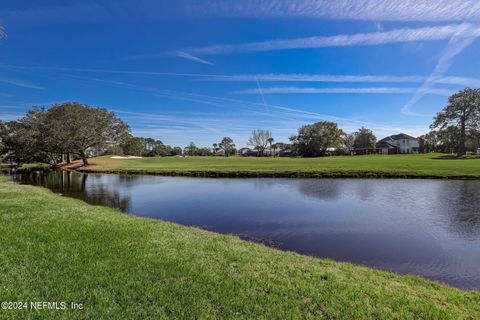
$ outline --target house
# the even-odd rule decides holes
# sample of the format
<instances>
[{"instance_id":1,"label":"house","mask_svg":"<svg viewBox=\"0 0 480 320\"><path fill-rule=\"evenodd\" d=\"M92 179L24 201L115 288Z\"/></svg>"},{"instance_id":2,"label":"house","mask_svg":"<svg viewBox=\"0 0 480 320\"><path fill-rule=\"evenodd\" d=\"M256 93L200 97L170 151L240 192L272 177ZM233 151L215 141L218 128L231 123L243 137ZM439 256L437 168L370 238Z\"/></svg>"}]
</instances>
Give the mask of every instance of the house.
<instances>
[{"instance_id":1,"label":"house","mask_svg":"<svg viewBox=\"0 0 480 320\"><path fill-rule=\"evenodd\" d=\"M253 152L250 148L245 147L237 150L237 154L240 156L251 156ZM256 156L256 152L255 150L255 154Z\"/></svg>"},{"instance_id":2,"label":"house","mask_svg":"<svg viewBox=\"0 0 480 320\"><path fill-rule=\"evenodd\" d=\"M420 142L417 138L410 136L406 134L400 133L401 134L394 135L381 139L376 145L377 152L381 154L399 154L397 153L403 154L418 153L420 146Z\"/></svg>"},{"instance_id":3,"label":"house","mask_svg":"<svg viewBox=\"0 0 480 320\"><path fill-rule=\"evenodd\" d=\"M263 156L281 156L279 157L286 156L290 156L293 152L290 146L286 144L283 144L274 148L270 149L268 146L263 152ZM258 150L253 150L249 148L245 147L237 150L237 155L242 156L258 156L260 155Z\"/></svg>"}]
</instances>

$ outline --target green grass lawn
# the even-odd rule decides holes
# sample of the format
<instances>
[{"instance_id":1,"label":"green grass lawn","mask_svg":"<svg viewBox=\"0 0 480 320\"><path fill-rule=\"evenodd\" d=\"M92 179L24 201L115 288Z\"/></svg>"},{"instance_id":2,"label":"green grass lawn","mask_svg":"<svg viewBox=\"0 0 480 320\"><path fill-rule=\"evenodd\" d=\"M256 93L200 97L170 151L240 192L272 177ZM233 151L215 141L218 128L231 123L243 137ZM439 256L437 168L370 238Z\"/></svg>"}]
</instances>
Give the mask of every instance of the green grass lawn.
<instances>
[{"instance_id":1,"label":"green grass lawn","mask_svg":"<svg viewBox=\"0 0 480 320\"><path fill-rule=\"evenodd\" d=\"M413 276L403 276L362 267L283 252L228 236L170 223L127 215L110 208L89 205L81 201L59 196L39 187L14 185L3 178L0 182L0 301L71 301L84 304L84 311L56 311L0 310L0 319L198 319L220 318L241 319L291 319L295 318L340 319L480 319L480 292L465 292Z\"/></svg>"},{"instance_id":2,"label":"green grass lawn","mask_svg":"<svg viewBox=\"0 0 480 320\"><path fill-rule=\"evenodd\" d=\"M480 159L446 159L440 154L419 154L417 155L380 155L358 156L338 156L318 158L293 158L283 157L279 158L237 157L160 157L136 159L112 159L108 156L90 159L91 165L82 170L133 173L175 173L179 174L194 173L244 174L273 175L316 175L314 174L339 176L346 175L357 176L380 175L386 176L437 177L459 177L480 178Z\"/></svg>"}]
</instances>

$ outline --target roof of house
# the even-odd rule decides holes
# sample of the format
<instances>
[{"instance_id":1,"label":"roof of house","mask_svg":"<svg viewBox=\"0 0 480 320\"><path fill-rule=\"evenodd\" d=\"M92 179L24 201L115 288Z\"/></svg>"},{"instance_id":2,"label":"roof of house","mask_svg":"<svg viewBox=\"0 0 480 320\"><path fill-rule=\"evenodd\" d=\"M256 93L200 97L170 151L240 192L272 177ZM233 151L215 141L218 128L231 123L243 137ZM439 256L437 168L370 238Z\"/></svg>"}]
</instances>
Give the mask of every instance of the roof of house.
<instances>
[{"instance_id":1,"label":"roof of house","mask_svg":"<svg viewBox=\"0 0 480 320\"><path fill-rule=\"evenodd\" d=\"M403 133L399 133L401 134L392 135L388 137L382 139L378 142L385 142L389 140L395 140L412 139L418 139L416 138L411 136Z\"/></svg>"},{"instance_id":2,"label":"roof of house","mask_svg":"<svg viewBox=\"0 0 480 320\"><path fill-rule=\"evenodd\" d=\"M380 149L387 148L397 148L397 147L392 145L385 141L382 141L382 140L377 143L376 144L376 148L382 148Z\"/></svg>"}]
</instances>

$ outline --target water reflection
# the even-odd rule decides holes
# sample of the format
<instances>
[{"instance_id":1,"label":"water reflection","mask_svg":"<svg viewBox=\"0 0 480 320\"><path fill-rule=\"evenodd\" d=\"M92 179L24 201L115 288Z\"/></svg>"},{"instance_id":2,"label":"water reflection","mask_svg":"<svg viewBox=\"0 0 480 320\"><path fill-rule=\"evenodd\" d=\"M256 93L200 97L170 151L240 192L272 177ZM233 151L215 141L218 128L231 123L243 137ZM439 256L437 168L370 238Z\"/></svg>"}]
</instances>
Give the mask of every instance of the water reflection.
<instances>
[{"instance_id":1,"label":"water reflection","mask_svg":"<svg viewBox=\"0 0 480 320\"><path fill-rule=\"evenodd\" d=\"M102 183L101 178L95 175L81 174L74 172L64 172L58 172L46 174L41 172L33 172L28 174L16 175L13 176L14 181L24 184L30 184L44 186L57 193L85 201L91 204L97 205L101 205L120 209L124 212L129 212L131 208L131 196L121 192L116 188L108 184ZM123 184L126 180L119 176L118 182ZM125 188L129 184L124 184Z\"/></svg>"},{"instance_id":2,"label":"water reflection","mask_svg":"<svg viewBox=\"0 0 480 320\"><path fill-rule=\"evenodd\" d=\"M220 232L237 234L249 239L260 239L283 249L405 273L418 274L464 288L480 288L480 188L480 182L469 181L414 180L324 179L219 179L100 174L81 174L74 172L50 173L36 173L12 176L17 182L46 186L54 191L92 203L118 208L125 212L201 227Z\"/></svg>"},{"instance_id":3,"label":"water reflection","mask_svg":"<svg viewBox=\"0 0 480 320\"><path fill-rule=\"evenodd\" d=\"M449 231L458 235L463 239L473 241L480 239L480 192L479 183L470 181L464 181L466 182L449 185L443 185L439 191L438 196L438 200L445 209L440 212L444 215L444 219L448 221L445 225L449 227Z\"/></svg>"}]
</instances>

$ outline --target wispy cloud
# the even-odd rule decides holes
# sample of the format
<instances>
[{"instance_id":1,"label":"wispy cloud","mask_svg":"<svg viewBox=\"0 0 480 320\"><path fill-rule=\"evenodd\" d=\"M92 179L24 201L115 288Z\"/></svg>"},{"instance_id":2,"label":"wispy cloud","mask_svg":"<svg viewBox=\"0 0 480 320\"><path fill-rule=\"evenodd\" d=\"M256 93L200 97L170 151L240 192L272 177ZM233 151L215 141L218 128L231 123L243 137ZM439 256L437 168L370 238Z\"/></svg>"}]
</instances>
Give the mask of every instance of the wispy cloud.
<instances>
[{"instance_id":1,"label":"wispy cloud","mask_svg":"<svg viewBox=\"0 0 480 320\"><path fill-rule=\"evenodd\" d=\"M29 83L11 79L4 78L0 78L0 82L15 86L24 88L33 89L37 89L44 90L45 88Z\"/></svg>"},{"instance_id":2,"label":"wispy cloud","mask_svg":"<svg viewBox=\"0 0 480 320\"><path fill-rule=\"evenodd\" d=\"M258 80L268 82L335 82L342 83L340 82L349 83L380 83L384 82L403 83L419 83L425 80L427 78L420 76L402 76L380 75L332 75L310 74L240 74L238 75L211 76L205 75L204 77L206 81L221 81L244 82L249 82Z\"/></svg>"},{"instance_id":3,"label":"wispy cloud","mask_svg":"<svg viewBox=\"0 0 480 320\"><path fill-rule=\"evenodd\" d=\"M414 95L400 111L404 114L414 116L424 116L424 114L412 112L412 107L421 100L422 97L433 88L435 82L440 78L442 78L445 73L450 67L454 58L472 43L479 35L476 31L478 28L467 24L463 24L461 29L458 30L451 38L446 48L440 57L433 71L423 84L418 88ZM448 80L456 80L454 79L447 79ZM473 30L475 31L469 32Z\"/></svg>"},{"instance_id":4,"label":"wispy cloud","mask_svg":"<svg viewBox=\"0 0 480 320\"><path fill-rule=\"evenodd\" d=\"M261 95L262 101L265 106L267 105L264 94L263 93L262 86L261 88L260 83L258 79L255 79L256 81L258 92Z\"/></svg>"},{"instance_id":5,"label":"wispy cloud","mask_svg":"<svg viewBox=\"0 0 480 320\"><path fill-rule=\"evenodd\" d=\"M6 36L5 30L4 26L0 23L0 39L3 38L7 37Z\"/></svg>"},{"instance_id":6,"label":"wispy cloud","mask_svg":"<svg viewBox=\"0 0 480 320\"><path fill-rule=\"evenodd\" d=\"M192 61L198 63L210 65L213 65L213 63L207 60L198 57L186 52L179 50L180 51L168 52L170 53L151 54L147 54L131 55L123 57L123 60L140 60L149 59L160 58L164 57L173 56L181 58Z\"/></svg>"},{"instance_id":7,"label":"wispy cloud","mask_svg":"<svg viewBox=\"0 0 480 320\"><path fill-rule=\"evenodd\" d=\"M376 21L451 21L480 20L480 3L476 0L409 0L397 1L375 0L295 0L245 0L239 1L220 0L210 3L190 7L190 13L201 11L205 15L210 15L233 18L237 17L295 18L300 17L309 18L332 19L371 20ZM180 3L192 3L192 1L180 0Z\"/></svg>"},{"instance_id":8,"label":"wispy cloud","mask_svg":"<svg viewBox=\"0 0 480 320\"><path fill-rule=\"evenodd\" d=\"M130 19L155 20L168 18L191 17L196 19L223 18L305 18L378 21L480 21L480 2L476 0L404 0L400 1L376 0L245 0L238 1L228 0L203 1L193 0L160 1L156 0L115 0L101 5L93 1L84 1L80 3L75 3L47 5L43 4L34 5L18 10L0 10L0 15L9 23L19 24L64 23L91 21L100 21L110 18L117 19Z\"/></svg>"},{"instance_id":9,"label":"wispy cloud","mask_svg":"<svg viewBox=\"0 0 480 320\"><path fill-rule=\"evenodd\" d=\"M334 83L421 83L426 81L429 77L416 75L406 76L380 75L332 75L310 74L241 74L237 75L216 75L212 76L204 75L200 78L204 81L245 82L251 82L257 80L265 82L311 82ZM463 77L455 76L445 76L432 79L434 83L464 86L480 86L480 78Z\"/></svg>"},{"instance_id":10,"label":"wispy cloud","mask_svg":"<svg viewBox=\"0 0 480 320\"><path fill-rule=\"evenodd\" d=\"M226 45L213 45L209 46L184 48L177 51L169 52L177 55L182 52L197 56L206 55L216 55L234 53L242 53L311 48L338 47L365 45L377 45L395 43L442 40L449 39L454 36L463 37L475 37L480 35L480 25L462 24L452 24L452 25L418 28L405 28L382 32L366 33L361 33L349 35L323 36L289 39L281 39L258 42Z\"/></svg>"},{"instance_id":11,"label":"wispy cloud","mask_svg":"<svg viewBox=\"0 0 480 320\"><path fill-rule=\"evenodd\" d=\"M204 64L212 65L213 63L209 61L202 59L186 52L181 51L177 51L176 54L176 56L195 62L199 63Z\"/></svg>"},{"instance_id":12,"label":"wispy cloud","mask_svg":"<svg viewBox=\"0 0 480 320\"><path fill-rule=\"evenodd\" d=\"M391 75L334 75L312 74L214 74L192 73L134 70L108 69L80 68L56 67L29 66L13 65L0 65L0 68L25 70L51 70L67 72L110 74L168 77L183 77L198 78L204 81L247 82L254 82L258 81L267 82L305 82L360 83L422 83L429 77L416 75L401 76ZM480 86L480 78L476 78L455 76L444 76L432 80L436 83L464 86Z\"/></svg>"},{"instance_id":13,"label":"wispy cloud","mask_svg":"<svg viewBox=\"0 0 480 320\"><path fill-rule=\"evenodd\" d=\"M418 89L414 88L385 87L354 88L319 88L297 87L271 87L269 88L263 88L261 91L262 94L337 94L341 93L360 94L408 94L417 92ZM426 88L423 94L430 94L443 95L447 96L453 93L451 90ZM233 92L237 94L258 94L260 89L247 89L245 90L238 90Z\"/></svg>"},{"instance_id":14,"label":"wispy cloud","mask_svg":"<svg viewBox=\"0 0 480 320\"><path fill-rule=\"evenodd\" d=\"M467 86L480 87L480 79L476 78L461 77L453 76L445 76L447 77L442 77L434 79L433 80L435 83L448 84L463 86Z\"/></svg>"}]
</instances>

